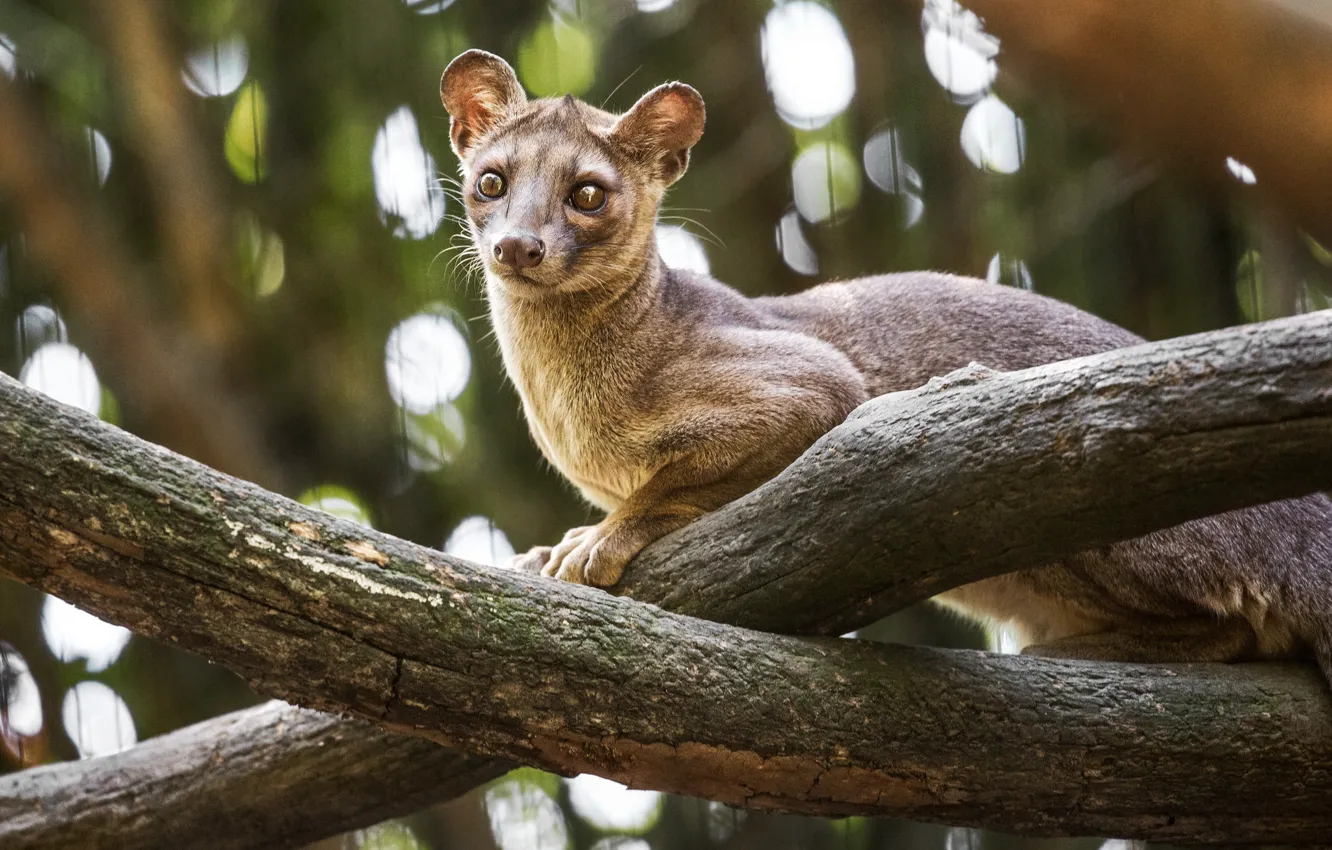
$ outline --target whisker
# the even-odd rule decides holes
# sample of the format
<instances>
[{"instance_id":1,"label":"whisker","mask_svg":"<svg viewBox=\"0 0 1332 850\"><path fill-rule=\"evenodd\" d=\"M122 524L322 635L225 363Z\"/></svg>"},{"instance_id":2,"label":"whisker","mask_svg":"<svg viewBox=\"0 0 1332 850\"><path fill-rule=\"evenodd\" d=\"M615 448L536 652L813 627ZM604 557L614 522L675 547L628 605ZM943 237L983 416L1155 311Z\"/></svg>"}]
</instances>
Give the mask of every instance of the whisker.
<instances>
[{"instance_id":1,"label":"whisker","mask_svg":"<svg viewBox=\"0 0 1332 850\"><path fill-rule=\"evenodd\" d=\"M702 223L694 219L684 216L679 216L659 215L657 220L664 221L679 222L692 225L702 231L702 233L696 234L691 231L691 235L697 236L721 248L725 249L725 244L716 233Z\"/></svg>"},{"instance_id":2,"label":"whisker","mask_svg":"<svg viewBox=\"0 0 1332 850\"><path fill-rule=\"evenodd\" d=\"M604 109L607 102L635 75L642 69L643 65L640 65L618 84L603 100L599 108Z\"/></svg>"}]
</instances>

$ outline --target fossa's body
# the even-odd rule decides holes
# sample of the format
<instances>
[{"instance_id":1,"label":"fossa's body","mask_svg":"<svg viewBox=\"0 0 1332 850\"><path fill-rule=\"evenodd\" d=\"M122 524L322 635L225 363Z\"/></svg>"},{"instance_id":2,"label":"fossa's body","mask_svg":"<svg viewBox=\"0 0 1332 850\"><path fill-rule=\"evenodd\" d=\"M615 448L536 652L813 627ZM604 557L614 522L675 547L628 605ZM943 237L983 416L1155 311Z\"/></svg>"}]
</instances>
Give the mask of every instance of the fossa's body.
<instances>
[{"instance_id":1,"label":"fossa's body","mask_svg":"<svg viewBox=\"0 0 1332 850\"><path fill-rule=\"evenodd\" d=\"M507 371L518 390L533 435L547 459L608 515L597 525L571 530L556 547L539 547L519 558L524 565L572 581L610 586L646 544L761 485L868 398L921 384L975 361L997 370L1013 370L1135 344L1135 335L1058 301L980 281L932 273L890 275L826 284L795 295L750 299L710 277L664 267L655 248L654 225L663 191L682 173L703 126L703 101L687 85L667 84L645 95L630 112L618 117L569 98L528 102L508 64L489 54L469 50L450 65L440 85L455 148L463 165L463 191L485 275L491 314ZM1314 655L1332 675L1332 500L1315 495L1206 519L1054 563L946 592L938 601L971 617L1012 627L1027 650L1073 657L1151 661L1228 660Z\"/></svg>"}]
</instances>

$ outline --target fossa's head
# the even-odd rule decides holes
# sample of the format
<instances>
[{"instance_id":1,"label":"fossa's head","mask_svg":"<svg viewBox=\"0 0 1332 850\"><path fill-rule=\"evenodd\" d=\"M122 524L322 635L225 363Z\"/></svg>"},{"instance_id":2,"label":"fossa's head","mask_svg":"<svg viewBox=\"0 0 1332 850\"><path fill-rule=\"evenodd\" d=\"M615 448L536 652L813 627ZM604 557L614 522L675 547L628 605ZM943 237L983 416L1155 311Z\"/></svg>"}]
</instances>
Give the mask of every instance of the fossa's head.
<instances>
[{"instance_id":1,"label":"fossa's head","mask_svg":"<svg viewBox=\"0 0 1332 850\"><path fill-rule=\"evenodd\" d=\"M645 264L655 260L654 226L662 193L686 171L690 149L702 136L705 114L702 99L691 86L671 82L650 91L621 117L568 97L528 101L512 68L502 59L481 50L469 50L450 62L441 80L441 99L450 116L451 141L462 167L462 191L475 244L489 276L517 297L542 297L548 294L622 288L631 284Z\"/></svg>"}]
</instances>

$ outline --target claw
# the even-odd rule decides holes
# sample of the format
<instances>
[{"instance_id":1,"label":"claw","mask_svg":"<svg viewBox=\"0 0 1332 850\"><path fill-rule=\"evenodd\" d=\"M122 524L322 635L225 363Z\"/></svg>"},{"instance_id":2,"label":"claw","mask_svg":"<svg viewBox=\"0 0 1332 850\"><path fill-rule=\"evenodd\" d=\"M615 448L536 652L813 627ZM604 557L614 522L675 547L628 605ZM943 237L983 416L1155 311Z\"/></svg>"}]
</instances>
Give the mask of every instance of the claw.
<instances>
[{"instance_id":1,"label":"claw","mask_svg":"<svg viewBox=\"0 0 1332 850\"><path fill-rule=\"evenodd\" d=\"M537 546L524 553L515 555L505 564L506 568L519 572L529 574L540 574L548 562L552 548L548 546Z\"/></svg>"}]
</instances>

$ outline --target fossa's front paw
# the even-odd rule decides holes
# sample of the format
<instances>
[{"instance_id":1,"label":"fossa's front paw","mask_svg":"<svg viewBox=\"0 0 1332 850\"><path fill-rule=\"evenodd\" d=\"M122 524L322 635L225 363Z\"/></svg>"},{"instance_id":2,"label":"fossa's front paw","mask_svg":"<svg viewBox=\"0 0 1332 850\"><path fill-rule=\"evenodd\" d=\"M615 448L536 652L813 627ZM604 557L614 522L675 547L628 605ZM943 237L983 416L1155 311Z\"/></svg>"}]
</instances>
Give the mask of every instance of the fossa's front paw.
<instances>
[{"instance_id":1,"label":"fossa's front paw","mask_svg":"<svg viewBox=\"0 0 1332 850\"><path fill-rule=\"evenodd\" d=\"M524 553L514 555L504 566L508 569L527 574L541 574L548 562L553 547L547 546L536 546Z\"/></svg>"},{"instance_id":2,"label":"fossa's front paw","mask_svg":"<svg viewBox=\"0 0 1332 850\"><path fill-rule=\"evenodd\" d=\"M605 521L595 526L579 527L568 531L563 540L552 549L541 574L576 583L606 587L617 583L625 568L638 549L629 547L615 524Z\"/></svg>"}]
</instances>

